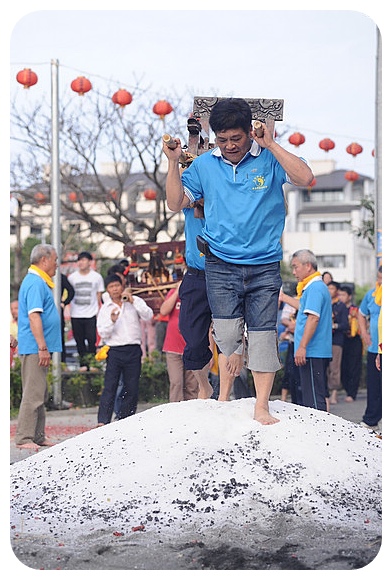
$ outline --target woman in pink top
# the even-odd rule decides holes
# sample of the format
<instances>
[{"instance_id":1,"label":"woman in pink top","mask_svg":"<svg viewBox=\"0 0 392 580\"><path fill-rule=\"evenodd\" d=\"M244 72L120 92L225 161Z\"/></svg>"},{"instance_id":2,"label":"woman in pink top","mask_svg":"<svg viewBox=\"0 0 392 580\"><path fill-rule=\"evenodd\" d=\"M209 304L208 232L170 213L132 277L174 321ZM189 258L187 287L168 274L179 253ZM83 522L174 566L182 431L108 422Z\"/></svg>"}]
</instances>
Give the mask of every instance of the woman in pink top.
<instances>
[{"instance_id":1,"label":"woman in pink top","mask_svg":"<svg viewBox=\"0 0 392 580\"><path fill-rule=\"evenodd\" d=\"M181 302L178 296L179 283L177 287L170 290L167 295L160 309L160 314L164 316L169 315L166 334L162 349L165 353L170 385L169 402L177 402L194 399L198 399L198 383L192 371L185 370L182 357L185 345L185 342L180 332L178 322Z\"/></svg>"}]
</instances>

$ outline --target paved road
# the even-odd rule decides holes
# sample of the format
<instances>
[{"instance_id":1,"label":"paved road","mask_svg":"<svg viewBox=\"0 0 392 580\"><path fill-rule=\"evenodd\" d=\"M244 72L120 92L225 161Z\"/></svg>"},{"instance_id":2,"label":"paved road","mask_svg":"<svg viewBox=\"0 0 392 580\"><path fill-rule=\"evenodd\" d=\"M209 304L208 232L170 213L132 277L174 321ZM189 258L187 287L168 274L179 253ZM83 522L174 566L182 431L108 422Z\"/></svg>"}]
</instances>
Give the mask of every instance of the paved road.
<instances>
[{"instance_id":1,"label":"paved road","mask_svg":"<svg viewBox=\"0 0 392 580\"><path fill-rule=\"evenodd\" d=\"M55 411L47 411L46 416L46 433L54 442L59 442L89 430L95 427L97 423L97 417L98 407L92 407L86 408L80 407L67 410ZM356 401L347 404L344 400L344 395L340 394L338 404L331 406L330 412L345 419L356 423L360 423L366 407L366 391L360 391ZM14 463L36 453L36 452L28 450L23 450L16 448L14 441L17 420L13 419L10 425L10 464ZM155 405L151 403L138 404L138 412L142 412Z\"/></svg>"}]
</instances>

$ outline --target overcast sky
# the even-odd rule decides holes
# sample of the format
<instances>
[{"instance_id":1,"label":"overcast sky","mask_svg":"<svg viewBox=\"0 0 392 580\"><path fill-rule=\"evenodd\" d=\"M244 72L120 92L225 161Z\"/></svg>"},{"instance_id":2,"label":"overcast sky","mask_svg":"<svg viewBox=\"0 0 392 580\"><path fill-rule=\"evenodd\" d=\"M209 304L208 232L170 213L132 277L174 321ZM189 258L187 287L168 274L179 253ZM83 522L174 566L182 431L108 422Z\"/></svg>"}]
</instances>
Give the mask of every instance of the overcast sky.
<instances>
[{"instance_id":1,"label":"overcast sky","mask_svg":"<svg viewBox=\"0 0 392 580\"><path fill-rule=\"evenodd\" d=\"M281 143L309 160L331 158L337 160L337 169L352 169L374 177L375 117L377 29L381 24L361 12L348 10L187 10L169 9L161 11L151 10L41 10L31 2L28 9L10 25L10 93L24 89L15 82L15 75L22 67L32 68L39 76L39 86L30 88L31 94L39 95L39 91L50 91L50 61L58 58L60 65L60 93L77 75L84 74L94 83L116 81L128 88L133 86L137 78L163 98L172 94L234 96L284 99L284 119L282 125L289 126L290 132L299 131L305 135L306 143L297 149L287 143ZM335 141L336 148L327 154L319 148L318 142L326 136ZM363 153L354 158L345 149L353 140L363 145ZM78 2L78 6L84 8L87 2Z\"/></svg>"}]
</instances>

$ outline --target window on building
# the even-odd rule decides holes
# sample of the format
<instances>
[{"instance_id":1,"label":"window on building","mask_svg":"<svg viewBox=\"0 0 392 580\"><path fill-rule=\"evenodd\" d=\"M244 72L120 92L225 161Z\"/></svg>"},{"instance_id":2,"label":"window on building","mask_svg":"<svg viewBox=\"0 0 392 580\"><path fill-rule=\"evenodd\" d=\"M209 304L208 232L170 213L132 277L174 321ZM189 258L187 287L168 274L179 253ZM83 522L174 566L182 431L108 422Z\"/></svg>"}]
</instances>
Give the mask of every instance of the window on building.
<instances>
[{"instance_id":1,"label":"window on building","mask_svg":"<svg viewBox=\"0 0 392 580\"><path fill-rule=\"evenodd\" d=\"M349 231L350 229L350 222L346 221L340 222L335 221L333 222L320 222L320 231L336 232L337 231Z\"/></svg>"},{"instance_id":2,"label":"window on building","mask_svg":"<svg viewBox=\"0 0 392 580\"><path fill-rule=\"evenodd\" d=\"M304 191L303 196L303 201L309 203L309 202L314 203L326 203L343 202L345 199L343 190L333 190L331 191L312 191L309 193L308 191Z\"/></svg>"},{"instance_id":3,"label":"window on building","mask_svg":"<svg viewBox=\"0 0 392 580\"><path fill-rule=\"evenodd\" d=\"M41 237L42 232L42 228L41 226L37 226L31 225L30 230L30 235L34 237Z\"/></svg>"},{"instance_id":4,"label":"window on building","mask_svg":"<svg viewBox=\"0 0 392 580\"><path fill-rule=\"evenodd\" d=\"M318 255L317 258L318 268L323 270L331 268L346 268L346 255Z\"/></svg>"}]
</instances>

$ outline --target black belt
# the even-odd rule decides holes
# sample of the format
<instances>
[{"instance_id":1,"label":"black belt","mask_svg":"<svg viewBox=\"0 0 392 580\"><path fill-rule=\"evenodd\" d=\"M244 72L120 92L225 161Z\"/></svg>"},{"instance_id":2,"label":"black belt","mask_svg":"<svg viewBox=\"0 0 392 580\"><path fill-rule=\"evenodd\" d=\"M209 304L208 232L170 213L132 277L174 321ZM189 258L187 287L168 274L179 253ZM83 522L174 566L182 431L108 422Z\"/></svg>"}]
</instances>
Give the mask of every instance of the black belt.
<instances>
[{"instance_id":1,"label":"black belt","mask_svg":"<svg viewBox=\"0 0 392 580\"><path fill-rule=\"evenodd\" d=\"M205 271L194 268L188 266L187 269L187 270L190 274L202 277L205 277Z\"/></svg>"}]
</instances>

